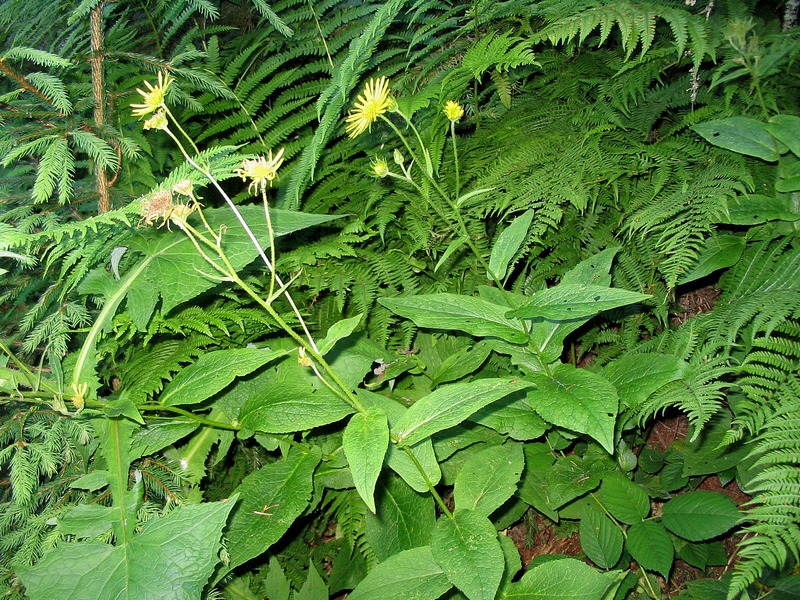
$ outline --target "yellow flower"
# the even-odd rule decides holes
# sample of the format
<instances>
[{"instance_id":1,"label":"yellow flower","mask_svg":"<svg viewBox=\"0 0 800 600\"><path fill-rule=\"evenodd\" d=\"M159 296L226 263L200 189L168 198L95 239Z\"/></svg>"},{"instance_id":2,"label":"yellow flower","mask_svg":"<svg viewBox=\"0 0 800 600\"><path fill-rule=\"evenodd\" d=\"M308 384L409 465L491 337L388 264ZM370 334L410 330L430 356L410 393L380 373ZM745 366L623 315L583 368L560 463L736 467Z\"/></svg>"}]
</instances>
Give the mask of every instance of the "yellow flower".
<instances>
[{"instance_id":1,"label":"yellow flower","mask_svg":"<svg viewBox=\"0 0 800 600\"><path fill-rule=\"evenodd\" d=\"M173 80L168 73L158 72L158 83L155 87L145 80L145 86L149 89L147 91L137 88L137 92L143 96L143 102L140 104L131 104L132 112L133 116L142 117L155 112L159 108L163 107L166 93Z\"/></svg>"},{"instance_id":2,"label":"yellow flower","mask_svg":"<svg viewBox=\"0 0 800 600\"><path fill-rule=\"evenodd\" d=\"M389 173L389 167L385 159L376 157L371 163L372 170L374 175L379 178L385 178Z\"/></svg>"},{"instance_id":3,"label":"yellow flower","mask_svg":"<svg viewBox=\"0 0 800 600\"><path fill-rule=\"evenodd\" d=\"M461 119L464 114L464 109L459 103L452 101L447 101L443 110L444 113L451 122L456 122Z\"/></svg>"},{"instance_id":4,"label":"yellow flower","mask_svg":"<svg viewBox=\"0 0 800 600\"><path fill-rule=\"evenodd\" d=\"M144 122L143 127L144 130L154 129L161 130L166 130L168 126L168 121L164 109L159 109L155 114Z\"/></svg>"},{"instance_id":5,"label":"yellow flower","mask_svg":"<svg viewBox=\"0 0 800 600\"><path fill-rule=\"evenodd\" d=\"M394 104L390 96L390 90L387 78L383 76L378 79L370 79L367 83L363 93L359 95L353 109L349 113L346 119L346 131L349 137L354 138L370 128L379 116L387 112Z\"/></svg>"},{"instance_id":6,"label":"yellow flower","mask_svg":"<svg viewBox=\"0 0 800 600\"><path fill-rule=\"evenodd\" d=\"M264 192L268 184L271 186L273 181L277 175L277 171L283 162L284 148L281 148L274 157L271 150L268 152L267 157L260 156L254 159L247 159L243 160L241 168L236 170L235 174L241 177L244 182L250 178L251 182L247 189L252 195L259 191Z\"/></svg>"}]
</instances>

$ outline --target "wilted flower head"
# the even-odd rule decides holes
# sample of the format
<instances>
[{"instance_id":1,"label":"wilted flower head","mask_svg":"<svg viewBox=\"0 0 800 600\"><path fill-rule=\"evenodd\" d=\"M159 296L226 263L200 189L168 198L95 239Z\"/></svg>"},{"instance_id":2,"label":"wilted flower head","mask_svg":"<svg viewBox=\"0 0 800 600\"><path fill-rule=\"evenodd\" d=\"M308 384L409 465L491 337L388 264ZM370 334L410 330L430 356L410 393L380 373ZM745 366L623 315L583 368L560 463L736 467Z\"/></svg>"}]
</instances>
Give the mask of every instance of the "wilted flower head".
<instances>
[{"instance_id":1,"label":"wilted flower head","mask_svg":"<svg viewBox=\"0 0 800 600\"><path fill-rule=\"evenodd\" d=\"M172 186L172 190L179 195L191 197L193 196L193 182L189 179L183 179L178 182Z\"/></svg>"},{"instance_id":2,"label":"wilted flower head","mask_svg":"<svg viewBox=\"0 0 800 600\"><path fill-rule=\"evenodd\" d=\"M389 167L385 159L377 157L371 161L371 165L373 173L376 177L381 178L386 177L389 173Z\"/></svg>"},{"instance_id":3,"label":"wilted flower head","mask_svg":"<svg viewBox=\"0 0 800 600\"><path fill-rule=\"evenodd\" d=\"M152 113L164 106L164 102L166 93L173 80L168 73L158 72L158 84L154 87L147 80L144 85L149 89L147 91L137 88L137 92L143 96L143 102L139 104L131 104L132 114L137 117L142 117Z\"/></svg>"},{"instance_id":4,"label":"wilted flower head","mask_svg":"<svg viewBox=\"0 0 800 600\"><path fill-rule=\"evenodd\" d=\"M155 129L159 130L163 130L167 129L168 125L168 121L164 110L161 108L151 117L144 122L143 127L144 130Z\"/></svg>"},{"instance_id":5,"label":"wilted flower head","mask_svg":"<svg viewBox=\"0 0 800 600\"><path fill-rule=\"evenodd\" d=\"M353 108L346 119L346 131L350 137L354 138L370 128L379 116L391 109L393 105L388 80L385 76L375 79L370 79L365 86L364 92L358 96Z\"/></svg>"},{"instance_id":6,"label":"wilted flower head","mask_svg":"<svg viewBox=\"0 0 800 600\"><path fill-rule=\"evenodd\" d=\"M281 148L274 157L271 149L266 156L260 156L254 159L247 159L243 160L241 168L236 170L235 174L241 177L243 181L250 180L248 190L252 195L260 190L263 193L266 189L267 185L271 186L273 181L277 175L277 171L283 162L284 148Z\"/></svg>"},{"instance_id":7,"label":"wilted flower head","mask_svg":"<svg viewBox=\"0 0 800 600\"><path fill-rule=\"evenodd\" d=\"M458 103L452 100L446 102L443 111L449 120L454 123L461 119L464 114L464 110L462 106Z\"/></svg>"}]
</instances>

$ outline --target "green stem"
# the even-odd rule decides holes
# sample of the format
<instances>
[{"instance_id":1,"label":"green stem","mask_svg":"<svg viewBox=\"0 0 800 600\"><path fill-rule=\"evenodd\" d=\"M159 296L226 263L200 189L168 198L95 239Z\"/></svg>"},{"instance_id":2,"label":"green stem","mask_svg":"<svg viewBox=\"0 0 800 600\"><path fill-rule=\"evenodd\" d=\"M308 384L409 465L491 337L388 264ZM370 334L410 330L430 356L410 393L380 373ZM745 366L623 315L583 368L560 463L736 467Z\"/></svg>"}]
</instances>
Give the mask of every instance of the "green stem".
<instances>
[{"instance_id":1,"label":"green stem","mask_svg":"<svg viewBox=\"0 0 800 600\"><path fill-rule=\"evenodd\" d=\"M204 425L218 429L222 429L232 431L238 431L240 428L231 424L208 419L181 408L172 406L166 406L156 403L137 405L138 410L165 411L180 415L198 423Z\"/></svg>"},{"instance_id":2,"label":"green stem","mask_svg":"<svg viewBox=\"0 0 800 600\"><path fill-rule=\"evenodd\" d=\"M455 176L456 180L455 187L455 197L457 200L460 196L460 175L458 153L457 148L457 144L455 132L455 121L450 120L450 130L453 149L455 172Z\"/></svg>"},{"instance_id":3,"label":"green stem","mask_svg":"<svg viewBox=\"0 0 800 600\"><path fill-rule=\"evenodd\" d=\"M441 497L438 493L421 464L409 446L403 446L402 449L406 454L418 470L422 477L428 489L432 495L435 501L439 506L444 514L450 519L453 520L454 518L452 513L446 505Z\"/></svg>"}]
</instances>

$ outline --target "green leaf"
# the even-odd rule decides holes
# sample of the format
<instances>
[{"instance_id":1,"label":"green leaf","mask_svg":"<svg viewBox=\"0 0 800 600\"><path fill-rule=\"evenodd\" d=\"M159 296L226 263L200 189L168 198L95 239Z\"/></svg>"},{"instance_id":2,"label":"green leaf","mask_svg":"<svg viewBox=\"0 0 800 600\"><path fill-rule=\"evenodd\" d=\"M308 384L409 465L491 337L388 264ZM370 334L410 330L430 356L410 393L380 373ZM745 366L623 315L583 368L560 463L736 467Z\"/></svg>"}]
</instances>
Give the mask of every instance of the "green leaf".
<instances>
[{"instance_id":1,"label":"green leaf","mask_svg":"<svg viewBox=\"0 0 800 600\"><path fill-rule=\"evenodd\" d=\"M614 451L614 430L619 400L614 386L600 375L563 363L552 369L552 375L538 374L530 377L538 386L527 393L532 407L544 420L564 428L588 435L598 441L611 455Z\"/></svg>"},{"instance_id":2,"label":"green leaf","mask_svg":"<svg viewBox=\"0 0 800 600\"><path fill-rule=\"evenodd\" d=\"M367 513L365 535L378 560L383 561L396 554L412 548L429 545L430 536L436 520L434 502L432 496L415 491L401 478L388 473L379 480L375 494L377 512Z\"/></svg>"},{"instance_id":3,"label":"green leaf","mask_svg":"<svg viewBox=\"0 0 800 600\"><path fill-rule=\"evenodd\" d=\"M474 297L445 293L396 298L380 298L379 303L395 313L411 320L419 327L424 328L464 331L478 337L491 336L498 337L509 342L520 344L526 342L527 334L521 322L510 320L503 315L508 308Z\"/></svg>"},{"instance_id":4,"label":"green leaf","mask_svg":"<svg viewBox=\"0 0 800 600\"><path fill-rule=\"evenodd\" d=\"M271 351L267 350L242 348L215 351L202 355L196 362L181 370L165 388L159 399L160 403L165 406L196 404L206 400L229 385L235 378L245 376L275 359L288 354L288 350Z\"/></svg>"},{"instance_id":5,"label":"green leaf","mask_svg":"<svg viewBox=\"0 0 800 600\"><path fill-rule=\"evenodd\" d=\"M444 572L438 565L429 546L423 546L395 554L377 565L359 584L348 597L348 600L435 600L449 590L452 586Z\"/></svg>"},{"instance_id":6,"label":"green leaf","mask_svg":"<svg viewBox=\"0 0 800 600\"><path fill-rule=\"evenodd\" d=\"M532 440L540 437L548 429L548 425L533 411L526 397L510 396L499 400L478 411L469 417L469 421L482 425L516 440L523 441Z\"/></svg>"},{"instance_id":7,"label":"green leaf","mask_svg":"<svg viewBox=\"0 0 800 600\"><path fill-rule=\"evenodd\" d=\"M452 241L448 246L445 251L439 259L436 264L434 268L434 272L437 272L440 267L445 263L450 256L463 246L467 239L467 238L462 236Z\"/></svg>"},{"instance_id":8,"label":"green leaf","mask_svg":"<svg viewBox=\"0 0 800 600\"><path fill-rule=\"evenodd\" d=\"M445 517L439 519L431 537L431 546L435 559L452 583L471 600L494 600L503 574L505 561L495 528L485 516L471 510L458 510L452 519Z\"/></svg>"},{"instance_id":9,"label":"green leaf","mask_svg":"<svg viewBox=\"0 0 800 600\"><path fill-rule=\"evenodd\" d=\"M399 444L412 445L427 438L435 433L460 423L478 410L499 399L530 386L529 382L521 382L504 379L482 379L471 382L455 384L441 387L422 398L412 405L394 427Z\"/></svg>"},{"instance_id":10,"label":"green leaf","mask_svg":"<svg viewBox=\"0 0 800 600\"><path fill-rule=\"evenodd\" d=\"M742 515L730 497L722 493L699 490L686 493L676 497L669 501L663 506L662 521L665 527L678 536L691 541L702 541L721 535L739 523L742 519Z\"/></svg>"},{"instance_id":11,"label":"green leaf","mask_svg":"<svg viewBox=\"0 0 800 600\"><path fill-rule=\"evenodd\" d=\"M376 511L374 496L375 485L381 470L389 442L389 428L386 415L378 407L373 407L366 413L356 413L350 420L344 432L343 439L344 452L349 464L356 490L372 512Z\"/></svg>"},{"instance_id":12,"label":"green leaf","mask_svg":"<svg viewBox=\"0 0 800 600\"><path fill-rule=\"evenodd\" d=\"M331 326L328 330L325 338L318 342L318 349L320 354L324 356L334 347L336 343L353 333L363 318L363 313L352 317L338 321Z\"/></svg>"},{"instance_id":13,"label":"green leaf","mask_svg":"<svg viewBox=\"0 0 800 600\"><path fill-rule=\"evenodd\" d=\"M800 117L793 115L788 115L782 114L771 117L765 127L767 131L782 143L787 146L794 155L800 158Z\"/></svg>"},{"instance_id":14,"label":"green leaf","mask_svg":"<svg viewBox=\"0 0 800 600\"><path fill-rule=\"evenodd\" d=\"M681 359L672 355L653 353L643 353L641 354L627 354L611 362L603 369L602 374L616 388L621 404L630 409L636 409L644 403L650 395L669 382L681 379L685 376L688 370L688 365Z\"/></svg>"},{"instance_id":15,"label":"green leaf","mask_svg":"<svg viewBox=\"0 0 800 600\"><path fill-rule=\"evenodd\" d=\"M513 318L541 318L558 321L590 318L604 311L644 301L651 296L635 292L598 285L576 284L561 284L535 293L528 304L506 313L506 317Z\"/></svg>"},{"instance_id":16,"label":"green leaf","mask_svg":"<svg viewBox=\"0 0 800 600\"><path fill-rule=\"evenodd\" d=\"M671 537L660 523L653 521L645 521L631 526L627 533L627 548L631 555L643 568L656 571L667 578L674 558L674 550Z\"/></svg>"},{"instance_id":17,"label":"green leaf","mask_svg":"<svg viewBox=\"0 0 800 600\"><path fill-rule=\"evenodd\" d=\"M627 524L634 524L646 518L650 511L650 501L647 492L639 485L629 479L619 472L615 471L605 476L599 491L598 498L600 502L611 514L616 519Z\"/></svg>"},{"instance_id":18,"label":"green leaf","mask_svg":"<svg viewBox=\"0 0 800 600\"><path fill-rule=\"evenodd\" d=\"M464 462L455 479L454 495L455 505L458 511L466 509L487 517L513 495L517 488L524 465L524 459L522 445L510 442L503 445L490 447L479 451L472 455Z\"/></svg>"},{"instance_id":19,"label":"green leaf","mask_svg":"<svg viewBox=\"0 0 800 600\"><path fill-rule=\"evenodd\" d=\"M732 117L724 119L713 120L695 125L691 128L713 145L745 155L757 157L769 162L777 161L779 157L774 138L767 130L764 123L747 117Z\"/></svg>"},{"instance_id":20,"label":"green leaf","mask_svg":"<svg viewBox=\"0 0 800 600\"><path fill-rule=\"evenodd\" d=\"M74 507L67 511L63 516L58 518L58 531L63 535L72 535L79 539L95 538L110 531L116 511L111 507L105 506L81 504Z\"/></svg>"},{"instance_id":21,"label":"green leaf","mask_svg":"<svg viewBox=\"0 0 800 600\"><path fill-rule=\"evenodd\" d=\"M738 261L745 249L746 241L745 236L727 235L715 235L706 239L698 250L697 262L677 279L677 285L683 285L698 280L718 270L732 266Z\"/></svg>"},{"instance_id":22,"label":"green leaf","mask_svg":"<svg viewBox=\"0 0 800 600\"><path fill-rule=\"evenodd\" d=\"M310 452L292 451L286 459L265 466L249 474L234 491L243 498L233 513L226 533L230 562L226 567L230 570L261 554L279 539L306 508L313 488L312 475L322 455L317 446Z\"/></svg>"},{"instance_id":23,"label":"green leaf","mask_svg":"<svg viewBox=\"0 0 800 600\"><path fill-rule=\"evenodd\" d=\"M303 381L289 381L281 379L266 383L258 393L250 398L241 410L240 420L242 431L259 431L269 433L288 433L305 430L339 421L355 410L347 404L331 391L323 387L312 387Z\"/></svg>"},{"instance_id":24,"label":"green leaf","mask_svg":"<svg viewBox=\"0 0 800 600\"><path fill-rule=\"evenodd\" d=\"M755 225L775 220L794 221L800 219L800 213L794 212L786 198L752 194L728 199L727 204L727 219L723 222L735 225Z\"/></svg>"},{"instance_id":25,"label":"green leaf","mask_svg":"<svg viewBox=\"0 0 800 600\"><path fill-rule=\"evenodd\" d=\"M33 567L18 567L18 573L26 588L27 596L33 600L83 600L87 598L165 598L165 584L170 591L169 598L177 600L195 600L200 597L219 559L221 534L229 513L236 503L236 496L225 502L180 506L164 517L156 518L144 524L141 531L127 543L115 546L98 542L63 543L50 551Z\"/></svg>"},{"instance_id":26,"label":"green leaf","mask_svg":"<svg viewBox=\"0 0 800 600\"><path fill-rule=\"evenodd\" d=\"M580 539L581 547L588 558L601 568L610 569L618 562L622 554L623 542L622 531L607 517L596 510L588 510L580 522Z\"/></svg>"},{"instance_id":27,"label":"green leaf","mask_svg":"<svg viewBox=\"0 0 800 600\"><path fill-rule=\"evenodd\" d=\"M432 383L434 387L447 382L456 380L472 373L477 370L491 353L491 349L485 341L481 341L474 345L462 348L453 354L448 355L432 375Z\"/></svg>"},{"instance_id":28,"label":"green leaf","mask_svg":"<svg viewBox=\"0 0 800 600\"><path fill-rule=\"evenodd\" d=\"M294 593L293 600L328 600L329 596L327 586L317 571L313 563L309 560L309 565L308 574L305 582L300 590Z\"/></svg>"},{"instance_id":29,"label":"green leaf","mask_svg":"<svg viewBox=\"0 0 800 600\"><path fill-rule=\"evenodd\" d=\"M613 580L596 571L582 561L571 558L548 561L530 570L516 583L511 584L502 600L597 600L605 597L605 592L613 585Z\"/></svg>"},{"instance_id":30,"label":"green leaf","mask_svg":"<svg viewBox=\"0 0 800 600\"><path fill-rule=\"evenodd\" d=\"M181 232L166 233L163 229L141 231L129 244L145 254L143 269L128 293L128 309L137 327L144 329L160 294L162 300L162 311L166 313L176 306L214 287L218 283L202 274L214 271L197 251L189 238ZM203 212L209 224L216 232L223 228L222 247L235 270L240 270L254 260L258 254L247 233L227 207L218 209L208 209ZM321 224L340 217L323 215L314 215L271 208L270 212L275 238L306 228ZM257 239L265 241L269 239L263 207L254 205L238 207L242 215L249 224Z\"/></svg>"},{"instance_id":31,"label":"green leaf","mask_svg":"<svg viewBox=\"0 0 800 600\"><path fill-rule=\"evenodd\" d=\"M528 230L533 219L534 211L530 209L524 213L515 218L510 225L503 230L498 237L492 249L489 262L489 269L496 279L501 281L506 277L508 265L519 249L527 236Z\"/></svg>"}]
</instances>

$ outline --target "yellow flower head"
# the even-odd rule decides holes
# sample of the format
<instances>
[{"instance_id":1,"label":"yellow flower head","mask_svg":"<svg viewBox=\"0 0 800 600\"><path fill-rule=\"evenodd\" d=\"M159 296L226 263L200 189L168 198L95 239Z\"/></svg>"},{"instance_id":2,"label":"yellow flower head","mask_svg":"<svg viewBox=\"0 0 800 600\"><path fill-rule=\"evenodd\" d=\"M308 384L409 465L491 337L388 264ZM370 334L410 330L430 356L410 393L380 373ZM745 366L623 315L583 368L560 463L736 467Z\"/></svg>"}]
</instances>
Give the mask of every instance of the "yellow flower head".
<instances>
[{"instance_id":1,"label":"yellow flower head","mask_svg":"<svg viewBox=\"0 0 800 600\"><path fill-rule=\"evenodd\" d=\"M254 159L247 159L243 160L241 168L236 170L235 174L241 177L243 181L250 180L250 184L247 189L252 195L260 190L263 194L268 184L271 187L273 181L277 175L277 171L283 162L284 148L281 148L274 157L271 150L268 152L267 157L261 156Z\"/></svg>"},{"instance_id":2,"label":"yellow flower head","mask_svg":"<svg viewBox=\"0 0 800 600\"><path fill-rule=\"evenodd\" d=\"M383 178L389 175L389 168L388 164L384 158L376 158L371 161L371 165L372 169L374 175L379 178Z\"/></svg>"},{"instance_id":3,"label":"yellow flower head","mask_svg":"<svg viewBox=\"0 0 800 600\"><path fill-rule=\"evenodd\" d=\"M143 102L140 104L131 104L132 112L133 116L142 117L155 112L159 108L163 107L166 93L173 80L168 73L158 72L158 83L155 87L145 80L145 86L149 89L147 91L137 88L137 92L143 96Z\"/></svg>"},{"instance_id":4,"label":"yellow flower head","mask_svg":"<svg viewBox=\"0 0 800 600\"><path fill-rule=\"evenodd\" d=\"M459 103L452 101L447 101L443 110L444 113L451 122L456 122L461 119L464 114L464 109Z\"/></svg>"},{"instance_id":5,"label":"yellow flower head","mask_svg":"<svg viewBox=\"0 0 800 600\"><path fill-rule=\"evenodd\" d=\"M394 103L390 95L388 79L384 76L377 79L370 79L367 83L363 93L359 95L353 109L349 113L346 119L346 131L350 137L354 138L370 128L373 122L377 121L378 117L391 109Z\"/></svg>"}]
</instances>

